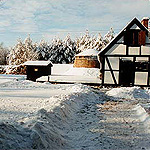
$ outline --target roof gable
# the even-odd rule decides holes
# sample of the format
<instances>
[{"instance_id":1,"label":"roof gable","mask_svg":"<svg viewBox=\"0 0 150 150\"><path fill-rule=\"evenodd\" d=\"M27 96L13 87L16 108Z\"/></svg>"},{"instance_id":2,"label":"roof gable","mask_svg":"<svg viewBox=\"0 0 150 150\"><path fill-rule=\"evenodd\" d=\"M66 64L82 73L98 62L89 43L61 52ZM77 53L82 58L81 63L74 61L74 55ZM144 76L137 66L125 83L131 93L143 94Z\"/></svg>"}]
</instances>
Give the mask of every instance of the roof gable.
<instances>
[{"instance_id":1,"label":"roof gable","mask_svg":"<svg viewBox=\"0 0 150 150\"><path fill-rule=\"evenodd\" d=\"M124 32L125 31L131 29L140 29L144 31L146 31L146 35L148 36L149 31L148 30L136 17L134 18L121 30L118 34L106 47L101 50L103 51L100 51L98 55L102 55L101 56L105 54L105 52L106 54L108 50L119 40L121 40L119 39L123 36Z\"/></svg>"}]
</instances>

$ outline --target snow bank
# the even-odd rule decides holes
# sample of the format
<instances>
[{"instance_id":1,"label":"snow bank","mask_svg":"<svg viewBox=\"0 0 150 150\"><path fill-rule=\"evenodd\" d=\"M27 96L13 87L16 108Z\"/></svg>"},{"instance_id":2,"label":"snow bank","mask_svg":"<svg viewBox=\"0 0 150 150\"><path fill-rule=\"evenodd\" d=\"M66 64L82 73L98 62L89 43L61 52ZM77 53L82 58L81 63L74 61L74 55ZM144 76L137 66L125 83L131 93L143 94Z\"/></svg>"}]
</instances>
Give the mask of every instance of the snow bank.
<instances>
[{"instance_id":1,"label":"snow bank","mask_svg":"<svg viewBox=\"0 0 150 150\"><path fill-rule=\"evenodd\" d=\"M51 82L55 82L62 83L60 82L71 83L84 83L88 84L86 83L100 84L101 82L100 78L99 77L100 69L96 68L76 68L72 66L74 65L70 64L53 64L52 70L52 74L53 75L49 76L49 81ZM35 81L42 82L46 82L48 81L48 77L47 76L43 76L39 78Z\"/></svg>"},{"instance_id":2,"label":"snow bank","mask_svg":"<svg viewBox=\"0 0 150 150\"><path fill-rule=\"evenodd\" d=\"M12 124L1 122L0 123L0 149L27 149L31 148L32 144L32 142L30 138L31 131L30 130L26 128L25 130L25 128L23 129L19 127L16 127Z\"/></svg>"},{"instance_id":3,"label":"snow bank","mask_svg":"<svg viewBox=\"0 0 150 150\"><path fill-rule=\"evenodd\" d=\"M37 121L34 122L36 122L32 129L34 132L31 137L33 142L33 148L40 149L56 149L58 150L63 148L63 146L67 144L67 138L64 133L64 129L66 128L70 128L69 124L75 117L75 112L77 112L82 105L81 106L82 100L80 99L81 93L81 91L85 93L85 101L87 96L86 92L88 91L88 88L82 85L76 85L74 86L73 86L69 89L75 94L67 95L62 95L51 97L49 100L50 103L51 101L51 105L39 110L37 114Z\"/></svg>"},{"instance_id":4,"label":"snow bank","mask_svg":"<svg viewBox=\"0 0 150 150\"><path fill-rule=\"evenodd\" d=\"M75 118L75 113L82 105L83 100L89 100L89 95L87 94L91 88L80 84L72 85L53 85L46 83L37 83L29 81L18 80L12 80L12 81L4 84L0 86L1 92L1 98L2 102L0 111L3 112L0 117L3 121L0 125L0 149L58 149L56 150L62 149L63 146L67 144L66 140L68 140L63 129L70 128L71 121ZM40 97L38 95L37 90L41 90ZM49 93L54 92L54 96L49 96ZM46 94L50 98L44 98ZM31 91L32 97L29 96ZM9 92L8 97L6 94ZM93 94L94 98L95 98L94 92Z\"/></svg>"},{"instance_id":5,"label":"snow bank","mask_svg":"<svg viewBox=\"0 0 150 150\"><path fill-rule=\"evenodd\" d=\"M135 110L137 111L137 114L141 121L143 122L148 121L150 125L150 119L149 115L145 110L140 104L137 104L134 109Z\"/></svg>"},{"instance_id":6,"label":"snow bank","mask_svg":"<svg viewBox=\"0 0 150 150\"><path fill-rule=\"evenodd\" d=\"M47 110L46 108L39 110L37 116L37 121L33 127L32 129L34 132L34 134L32 136L33 143L33 147L39 149L62 149L62 147L65 143L66 145L66 139L65 141L63 129L64 128L67 126L67 122L70 117L71 117L75 107L76 103L70 100L65 102L60 102L61 100L63 101L63 97L56 97L49 99L53 101L54 105L53 105L51 110Z\"/></svg>"},{"instance_id":7,"label":"snow bank","mask_svg":"<svg viewBox=\"0 0 150 150\"><path fill-rule=\"evenodd\" d=\"M148 100L150 99L150 95L149 90L145 90L140 88L141 87L122 87L120 88L114 88L106 92L107 95L110 96L117 98L130 99L148 99Z\"/></svg>"},{"instance_id":8,"label":"snow bank","mask_svg":"<svg viewBox=\"0 0 150 150\"><path fill-rule=\"evenodd\" d=\"M74 66L72 65L74 64L53 64L52 70L51 71L52 75L61 75L67 71Z\"/></svg>"},{"instance_id":9,"label":"snow bank","mask_svg":"<svg viewBox=\"0 0 150 150\"><path fill-rule=\"evenodd\" d=\"M137 114L137 118L139 118L139 119L143 124L145 127L146 132L149 133L150 133L150 127L149 129L150 125L150 115L149 114L142 105L138 104L137 104L134 109L135 110Z\"/></svg>"},{"instance_id":10,"label":"snow bank","mask_svg":"<svg viewBox=\"0 0 150 150\"><path fill-rule=\"evenodd\" d=\"M62 75L67 75L82 76L88 76L99 77L100 70L97 68L76 68L72 67Z\"/></svg>"},{"instance_id":11,"label":"snow bank","mask_svg":"<svg viewBox=\"0 0 150 150\"><path fill-rule=\"evenodd\" d=\"M94 102L99 99L99 97L98 93L93 92L92 89L86 86L80 85L75 85L70 88L70 90L74 93L70 95L61 95L52 97L48 100L52 104L38 111L37 116L37 120L35 124L32 129L34 132L34 134L32 134L33 146L34 148L39 149L57 149L57 150L61 149L61 150L66 148L63 147L67 147L69 143L68 140L69 140L67 134L66 129L68 132L74 127L70 126L74 120L78 120L76 113L87 103L92 103L94 100Z\"/></svg>"},{"instance_id":12,"label":"snow bank","mask_svg":"<svg viewBox=\"0 0 150 150\"><path fill-rule=\"evenodd\" d=\"M127 88L114 88L104 93L106 89L99 90L80 84L64 85L44 83L39 83L23 80L13 80L10 82L1 84L0 89L0 119L2 120L4 115L6 119L0 123L0 149L51 149L55 150L78 149L120 149L125 147L127 149L137 149L134 145L139 145L138 141L145 141L145 134L149 138L143 131L142 123L149 125L149 118L146 112L141 106L137 105L134 112L132 109L136 104L132 101L116 102L112 104L102 102L109 100L108 95L117 98L137 98L144 99L144 101L149 101L148 97L149 91L137 87ZM140 118L136 120L135 111L137 111L137 116ZM104 106L102 112L100 106ZM11 117L7 117L11 113ZM140 128L139 131L135 129ZM146 142L149 144L149 140ZM130 142L134 141L134 143Z\"/></svg>"},{"instance_id":13,"label":"snow bank","mask_svg":"<svg viewBox=\"0 0 150 150\"><path fill-rule=\"evenodd\" d=\"M99 77L100 70L97 68L77 68L73 67L73 64L53 64L52 71L52 75L67 75L82 76L90 76Z\"/></svg>"}]
</instances>

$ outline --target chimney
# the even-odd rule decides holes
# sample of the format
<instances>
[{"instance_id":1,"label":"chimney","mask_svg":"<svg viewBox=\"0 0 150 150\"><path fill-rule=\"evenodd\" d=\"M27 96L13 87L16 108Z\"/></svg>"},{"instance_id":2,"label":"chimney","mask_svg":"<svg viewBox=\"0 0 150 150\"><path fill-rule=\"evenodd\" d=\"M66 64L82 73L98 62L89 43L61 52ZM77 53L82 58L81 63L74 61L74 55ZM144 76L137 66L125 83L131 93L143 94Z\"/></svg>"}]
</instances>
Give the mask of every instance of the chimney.
<instances>
[{"instance_id":1,"label":"chimney","mask_svg":"<svg viewBox=\"0 0 150 150\"><path fill-rule=\"evenodd\" d=\"M141 22L148 30L149 22L149 18L147 17L143 17L142 21Z\"/></svg>"}]
</instances>

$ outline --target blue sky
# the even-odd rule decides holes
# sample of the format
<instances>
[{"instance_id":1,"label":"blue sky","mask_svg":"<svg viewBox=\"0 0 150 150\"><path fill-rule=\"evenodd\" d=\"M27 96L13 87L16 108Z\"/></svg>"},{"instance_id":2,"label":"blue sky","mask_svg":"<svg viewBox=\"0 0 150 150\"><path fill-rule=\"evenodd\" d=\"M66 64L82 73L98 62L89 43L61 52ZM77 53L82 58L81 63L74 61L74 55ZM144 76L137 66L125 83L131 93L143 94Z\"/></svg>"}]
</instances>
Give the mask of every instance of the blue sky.
<instances>
[{"instance_id":1,"label":"blue sky","mask_svg":"<svg viewBox=\"0 0 150 150\"><path fill-rule=\"evenodd\" d=\"M108 30L113 27L116 34L135 16L141 20L143 16L150 17L150 0L0 0L0 42L4 42L4 46L13 46L19 38L24 39L29 33L34 42L38 42L42 39L45 39L47 41L51 41L52 38L59 36L60 38L64 38L69 33L73 39L83 34L88 29L91 34L98 34L99 32L103 35L107 33Z\"/></svg>"}]
</instances>

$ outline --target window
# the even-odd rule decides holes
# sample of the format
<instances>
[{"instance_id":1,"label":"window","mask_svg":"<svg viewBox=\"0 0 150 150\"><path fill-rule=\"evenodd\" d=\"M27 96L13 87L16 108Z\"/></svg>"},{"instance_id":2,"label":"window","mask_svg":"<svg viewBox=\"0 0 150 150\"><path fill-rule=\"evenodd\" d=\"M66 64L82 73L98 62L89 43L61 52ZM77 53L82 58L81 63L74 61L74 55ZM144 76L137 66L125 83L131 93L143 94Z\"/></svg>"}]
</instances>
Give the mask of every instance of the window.
<instances>
[{"instance_id":1,"label":"window","mask_svg":"<svg viewBox=\"0 0 150 150\"><path fill-rule=\"evenodd\" d=\"M126 31L124 37L124 44L130 46L138 46L138 34L139 30L128 30L130 31Z\"/></svg>"},{"instance_id":2,"label":"window","mask_svg":"<svg viewBox=\"0 0 150 150\"><path fill-rule=\"evenodd\" d=\"M124 39L124 44L130 46L136 46L145 45L145 40L146 38L145 31L135 30L129 30L125 32Z\"/></svg>"},{"instance_id":3,"label":"window","mask_svg":"<svg viewBox=\"0 0 150 150\"><path fill-rule=\"evenodd\" d=\"M136 71L148 71L148 68L149 62L135 62L135 67Z\"/></svg>"},{"instance_id":4,"label":"window","mask_svg":"<svg viewBox=\"0 0 150 150\"><path fill-rule=\"evenodd\" d=\"M38 68L34 68L34 71L37 72L38 70Z\"/></svg>"}]
</instances>

